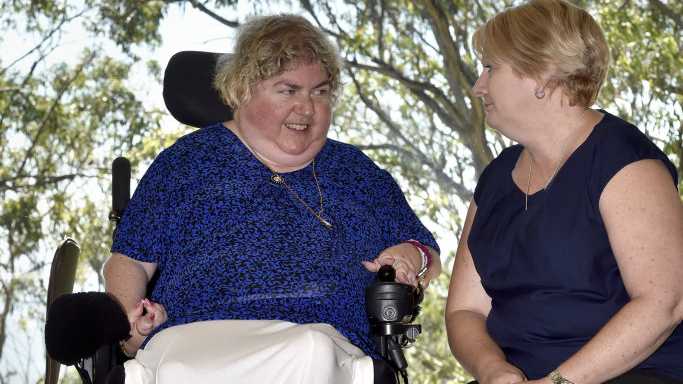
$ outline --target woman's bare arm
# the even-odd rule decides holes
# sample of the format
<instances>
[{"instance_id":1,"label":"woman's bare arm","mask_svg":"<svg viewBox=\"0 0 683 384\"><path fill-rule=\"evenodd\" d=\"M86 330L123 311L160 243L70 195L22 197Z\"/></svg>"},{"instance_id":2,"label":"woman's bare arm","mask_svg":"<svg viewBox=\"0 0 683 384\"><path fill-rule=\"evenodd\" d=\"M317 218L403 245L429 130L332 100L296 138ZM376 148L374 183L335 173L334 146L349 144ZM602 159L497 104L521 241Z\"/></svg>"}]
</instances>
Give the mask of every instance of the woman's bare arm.
<instances>
[{"instance_id":1,"label":"woman's bare arm","mask_svg":"<svg viewBox=\"0 0 683 384\"><path fill-rule=\"evenodd\" d=\"M115 296L119 301L130 318L133 313L141 312L142 301L145 297L147 284L156 270L157 264L137 261L119 253L113 253L104 264L103 272L105 280L105 290ZM131 333L132 337L125 343L126 353L134 353L140 346L146 337L137 331L136 327L132 327Z\"/></svg>"},{"instance_id":2,"label":"woman's bare arm","mask_svg":"<svg viewBox=\"0 0 683 384\"><path fill-rule=\"evenodd\" d=\"M481 384L504 384L521 382L525 377L520 370L508 363L502 351L489 335L486 328L486 319L491 308L491 300L484 290L479 276L475 268L467 243L472 223L477 209L476 204L472 201L469 208L457 251L452 274L446 308L446 325L449 344L453 354L467 371L471 373Z\"/></svg>"},{"instance_id":3,"label":"woman's bare arm","mask_svg":"<svg viewBox=\"0 0 683 384\"><path fill-rule=\"evenodd\" d=\"M651 355L667 338L683 318L683 281L680 276L683 266L683 205L673 184L671 176L659 160L641 160L625 167L612 178L605 188L600 199L600 210L623 281L631 299L586 345L558 368L559 372L569 380L579 383L600 383L627 371Z\"/></svg>"}]
</instances>

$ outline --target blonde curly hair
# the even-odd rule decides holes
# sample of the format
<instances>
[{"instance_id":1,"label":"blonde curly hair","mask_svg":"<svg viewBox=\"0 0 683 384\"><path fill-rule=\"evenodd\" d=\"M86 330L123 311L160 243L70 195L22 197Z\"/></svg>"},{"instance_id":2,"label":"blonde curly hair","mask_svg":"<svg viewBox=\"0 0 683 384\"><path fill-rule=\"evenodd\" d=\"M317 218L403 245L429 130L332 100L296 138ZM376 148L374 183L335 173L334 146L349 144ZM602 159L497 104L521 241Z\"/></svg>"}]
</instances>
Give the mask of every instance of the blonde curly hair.
<instances>
[{"instance_id":1,"label":"blonde curly hair","mask_svg":"<svg viewBox=\"0 0 683 384\"><path fill-rule=\"evenodd\" d=\"M225 57L218 67L213 83L225 104L235 109L250 99L252 87L259 82L280 74L299 64L320 62L329 75L330 92L334 100L340 87L341 62L337 49L321 30L302 17L296 15L282 14L252 18L240 27L233 54Z\"/></svg>"},{"instance_id":2,"label":"blonde curly hair","mask_svg":"<svg viewBox=\"0 0 683 384\"><path fill-rule=\"evenodd\" d=\"M532 0L527 3L504 11L496 15L477 30L473 36L473 45L479 56L490 62L506 62L520 75L540 80L550 73L546 86L551 90L561 87L569 99L569 104L590 107L596 100L607 73L609 61L609 48L601 28L588 12L564 0Z\"/></svg>"}]
</instances>

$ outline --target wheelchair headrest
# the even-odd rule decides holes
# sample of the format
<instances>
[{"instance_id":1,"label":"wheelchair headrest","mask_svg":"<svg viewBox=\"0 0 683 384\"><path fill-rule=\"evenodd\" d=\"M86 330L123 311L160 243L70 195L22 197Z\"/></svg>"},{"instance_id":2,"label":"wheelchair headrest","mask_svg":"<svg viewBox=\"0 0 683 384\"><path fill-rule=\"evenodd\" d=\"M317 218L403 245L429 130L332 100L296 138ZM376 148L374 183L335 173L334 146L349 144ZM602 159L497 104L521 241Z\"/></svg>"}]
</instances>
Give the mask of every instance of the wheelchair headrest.
<instances>
[{"instance_id":1,"label":"wheelchair headrest","mask_svg":"<svg viewBox=\"0 0 683 384\"><path fill-rule=\"evenodd\" d=\"M197 51L181 51L171 57L165 71L163 83L163 97L168 110L177 120L184 124L200 128L218 122L231 120L233 115L231 108L225 105L212 85L215 72L217 67L225 58L227 54Z\"/></svg>"}]
</instances>

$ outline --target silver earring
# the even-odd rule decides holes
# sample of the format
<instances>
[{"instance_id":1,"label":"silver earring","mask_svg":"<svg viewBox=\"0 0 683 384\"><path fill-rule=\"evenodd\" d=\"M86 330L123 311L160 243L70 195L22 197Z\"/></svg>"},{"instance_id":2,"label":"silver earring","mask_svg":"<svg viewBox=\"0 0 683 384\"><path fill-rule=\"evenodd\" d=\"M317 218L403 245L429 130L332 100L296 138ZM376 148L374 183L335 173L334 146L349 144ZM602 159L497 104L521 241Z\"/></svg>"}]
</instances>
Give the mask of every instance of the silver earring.
<instances>
[{"instance_id":1,"label":"silver earring","mask_svg":"<svg viewBox=\"0 0 683 384\"><path fill-rule=\"evenodd\" d=\"M543 89L539 89L535 91L535 97L538 99L542 99L545 95L545 93Z\"/></svg>"}]
</instances>

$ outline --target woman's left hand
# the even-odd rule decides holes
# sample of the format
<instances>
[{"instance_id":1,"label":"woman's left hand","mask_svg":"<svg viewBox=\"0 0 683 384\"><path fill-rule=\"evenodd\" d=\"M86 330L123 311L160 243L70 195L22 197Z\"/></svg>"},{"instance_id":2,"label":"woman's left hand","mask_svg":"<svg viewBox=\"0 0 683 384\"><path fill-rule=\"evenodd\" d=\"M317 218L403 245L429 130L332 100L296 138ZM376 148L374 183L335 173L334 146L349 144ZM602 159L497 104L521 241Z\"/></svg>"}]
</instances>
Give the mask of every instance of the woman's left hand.
<instances>
[{"instance_id":1,"label":"woman's left hand","mask_svg":"<svg viewBox=\"0 0 683 384\"><path fill-rule=\"evenodd\" d=\"M392 265L396 271L396 281L398 282L417 286L417 275L422 264L422 258L416 247L408 243L402 243L390 247L381 252L378 257L371 261L361 261L366 269L371 272L376 272L384 265Z\"/></svg>"},{"instance_id":2,"label":"woman's left hand","mask_svg":"<svg viewBox=\"0 0 683 384\"><path fill-rule=\"evenodd\" d=\"M163 305L151 301L146 298L141 301L141 305L138 309L138 312L131 323L132 328L138 332L141 336L148 336L155 329L165 322L167 319L167 313ZM143 314L142 309L143 307L146 313Z\"/></svg>"}]
</instances>

